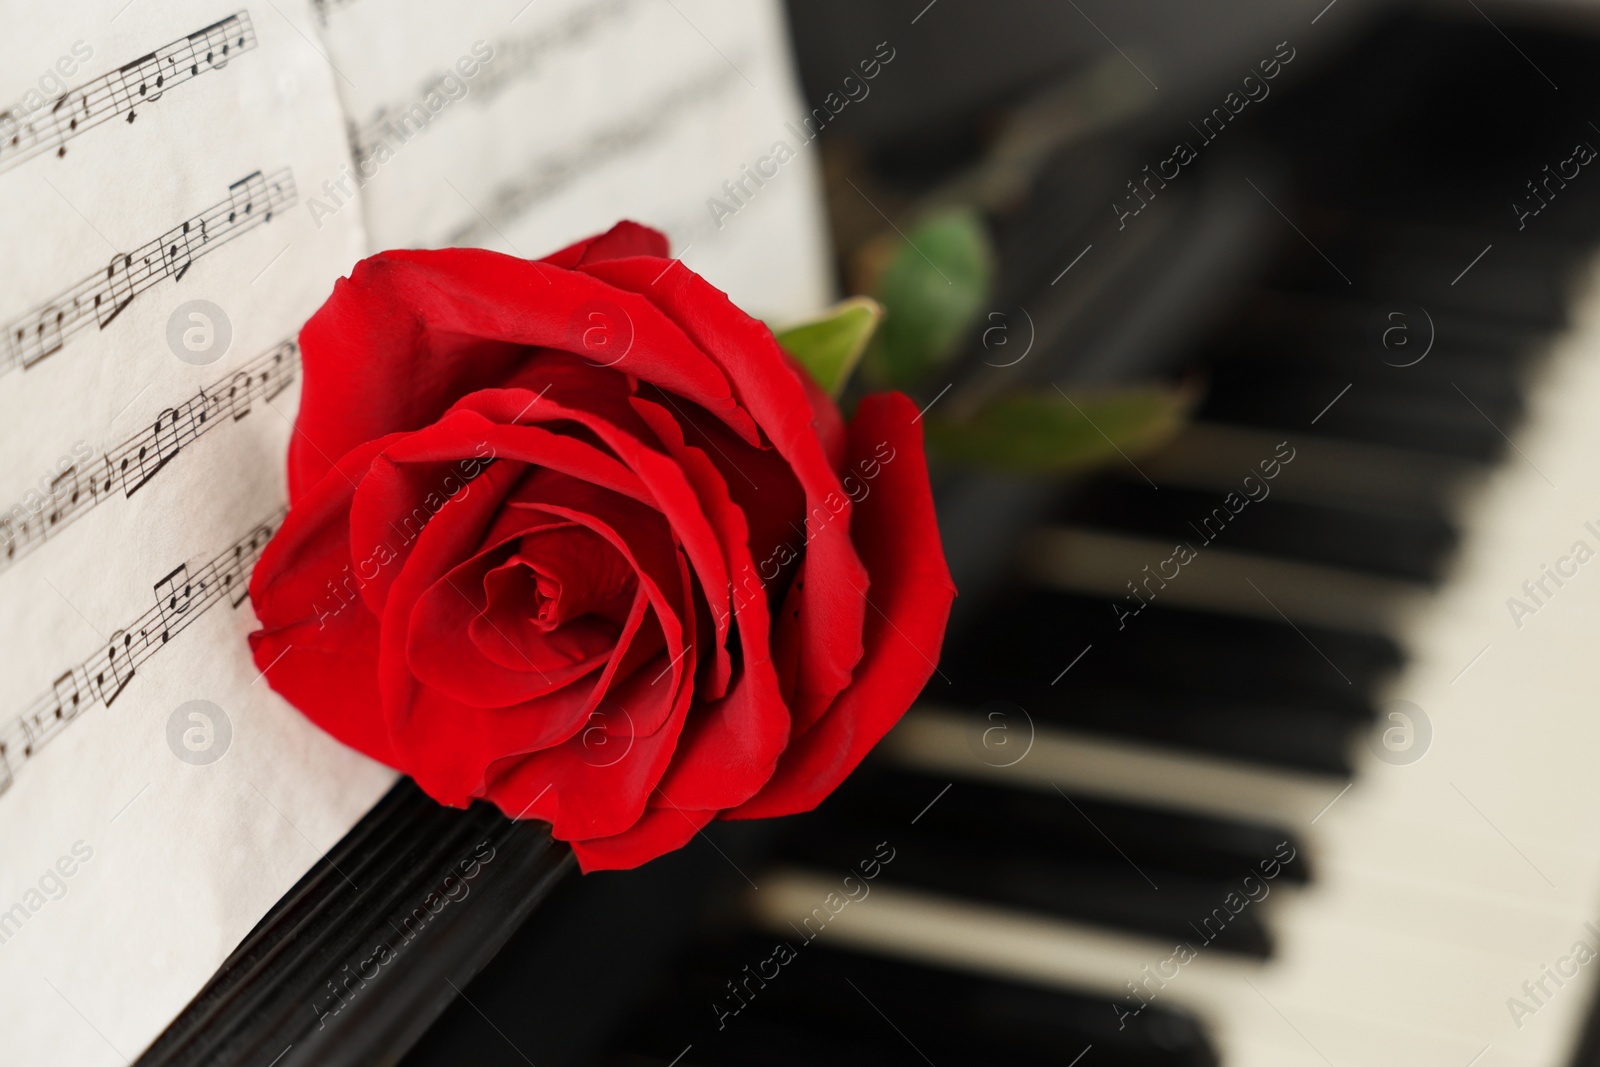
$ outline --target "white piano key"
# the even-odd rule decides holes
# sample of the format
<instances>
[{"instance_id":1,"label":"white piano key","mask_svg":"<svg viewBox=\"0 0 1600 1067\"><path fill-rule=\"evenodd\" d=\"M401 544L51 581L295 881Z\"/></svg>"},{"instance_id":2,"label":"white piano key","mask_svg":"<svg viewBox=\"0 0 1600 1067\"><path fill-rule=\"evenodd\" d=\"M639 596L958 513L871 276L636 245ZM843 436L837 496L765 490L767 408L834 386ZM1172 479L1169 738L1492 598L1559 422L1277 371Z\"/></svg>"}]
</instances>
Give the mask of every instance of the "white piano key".
<instances>
[{"instance_id":1,"label":"white piano key","mask_svg":"<svg viewBox=\"0 0 1600 1067\"><path fill-rule=\"evenodd\" d=\"M1136 611L1144 601L1279 622L1387 633L1402 629L1426 594L1426 588L1410 582L1207 544L1198 532L1185 542L1194 554L1167 580L1154 576L1177 551L1176 542L1063 525L1037 530L1022 547L1022 564L1025 574L1044 585L1090 596L1102 596Z\"/></svg>"},{"instance_id":2,"label":"white piano key","mask_svg":"<svg viewBox=\"0 0 1600 1067\"><path fill-rule=\"evenodd\" d=\"M1270 498L1316 504L1332 504L1390 513L1430 512L1440 505L1447 508L1483 479L1478 467L1457 458L1359 442L1198 420L1184 428L1175 439L1156 453L1139 459L1140 469L1157 483L1224 494L1238 489L1241 479L1287 440L1294 449L1294 458L1270 484ZM1137 477L1137 473L1112 467L1108 473Z\"/></svg>"},{"instance_id":3,"label":"white piano key","mask_svg":"<svg viewBox=\"0 0 1600 1067\"><path fill-rule=\"evenodd\" d=\"M1031 745L1017 762L1000 765L999 758L974 743L987 723L975 713L933 705L918 705L885 739L882 750L895 760L921 769L989 780L1018 787L1082 793L1111 800L1184 809L1211 815L1272 823L1295 831L1306 827L1350 784L1342 778L1291 771L1079 732L1032 726ZM1016 744L1028 744L1027 727L1008 723L1008 729L1025 731Z\"/></svg>"}]
</instances>

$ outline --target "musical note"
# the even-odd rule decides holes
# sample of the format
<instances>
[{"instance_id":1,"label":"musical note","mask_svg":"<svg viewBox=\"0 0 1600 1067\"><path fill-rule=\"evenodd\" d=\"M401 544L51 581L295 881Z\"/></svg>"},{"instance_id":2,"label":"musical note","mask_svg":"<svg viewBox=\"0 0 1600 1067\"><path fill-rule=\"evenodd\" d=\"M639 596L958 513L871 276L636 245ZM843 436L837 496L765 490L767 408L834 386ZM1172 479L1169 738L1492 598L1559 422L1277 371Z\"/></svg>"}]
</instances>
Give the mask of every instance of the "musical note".
<instances>
[{"instance_id":1,"label":"musical note","mask_svg":"<svg viewBox=\"0 0 1600 1067\"><path fill-rule=\"evenodd\" d=\"M286 167L268 176L257 171L229 186L229 198L172 228L160 237L131 252L115 255L104 272L97 271L41 307L6 325L0 355L0 374L15 367L26 369L60 350L67 339L93 322L104 330L136 296L167 278L180 282L193 261L254 227L270 222L274 212L296 202L297 195L292 175Z\"/></svg>"},{"instance_id":2,"label":"musical note","mask_svg":"<svg viewBox=\"0 0 1600 1067\"><path fill-rule=\"evenodd\" d=\"M130 498L211 429L219 425L230 425L249 413L254 400L269 401L295 382L299 366L298 342L286 339L252 360L234 374L199 391L187 401L162 411L154 421L124 442L98 453L101 460L86 469L76 464L52 478L46 505L19 503L0 513L0 571L28 553L118 491Z\"/></svg>"},{"instance_id":3,"label":"musical note","mask_svg":"<svg viewBox=\"0 0 1600 1067\"><path fill-rule=\"evenodd\" d=\"M158 415L148 435L148 440L141 443L135 457L138 480L125 491L130 496L145 484L179 454L182 444L177 423L178 411L170 408Z\"/></svg>"},{"instance_id":4,"label":"musical note","mask_svg":"<svg viewBox=\"0 0 1600 1067\"><path fill-rule=\"evenodd\" d=\"M233 55L255 48L256 40L248 12L242 11L164 46L60 96L52 106L35 110L32 117L19 105L0 113L0 172L40 155L53 152L58 158L65 155L69 140L120 115L130 125L145 107L158 101L166 92L210 70L222 70Z\"/></svg>"},{"instance_id":5,"label":"musical note","mask_svg":"<svg viewBox=\"0 0 1600 1067\"><path fill-rule=\"evenodd\" d=\"M208 239L205 220L201 218L197 223L186 221L162 237L161 244L164 250L163 263L164 270L175 282L180 281L191 265L195 256L203 254L205 245Z\"/></svg>"},{"instance_id":6,"label":"musical note","mask_svg":"<svg viewBox=\"0 0 1600 1067\"><path fill-rule=\"evenodd\" d=\"M135 293L132 277L132 254L117 254L109 263L103 292L96 292L94 299L95 314L100 329L104 329L131 301Z\"/></svg>"},{"instance_id":7,"label":"musical note","mask_svg":"<svg viewBox=\"0 0 1600 1067\"><path fill-rule=\"evenodd\" d=\"M53 505L47 517L47 524L53 526L59 523L64 516L69 517L79 504L81 494L76 463L50 480L48 497Z\"/></svg>"},{"instance_id":8,"label":"musical note","mask_svg":"<svg viewBox=\"0 0 1600 1067\"><path fill-rule=\"evenodd\" d=\"M189 579L186 565L181 565L172 572L157 582L154 587L156 599L164 626L161 636L163 642L167 641L174 627L181 622L182 616L188 612L193 602L194 585Z\"/></svg>"},{"instance_id":9,"label":"musical note","mask_svg":"<svg viewBox=\"0 0 1600 1067\"><path fill-rule=\"evenodd\" d=\"M101 702L109 708L135 675L135 665L131 656L132 634L125 631L118 631L112 635L106 649L106 667L95 675L94 684Z\"/></svg>"},{"instance_id":10,"label":"musical note","mask_svg":"<svg viewBox=\"0 0 1600 1067\"><path fill-rule=\"evenodd\" d=\"M248 595L233 598L227 594L231 587L248 587L250 574L264 547L281 524L286 511L281 508L193 573L185 563L154 584L156 603L129 626L116 632L98 653L62 672L47 691L0 729L0 794L10 788L16 770L72 721L96 705L110 707L135 677L138 668L210 607L225 601L237 608Z\"/></svg>"},{"instance_id":11,"label":"musical note","mask_svg":"<svg viewBox=\"0 0 1600 1067\"><path fill-rule=\"evenodd\" d=\"M74 719L82 709L83 692L75 668L65 672L53 683L51 695L54 702L53 717L58 720Z\"/></svg>"}]
</instances>

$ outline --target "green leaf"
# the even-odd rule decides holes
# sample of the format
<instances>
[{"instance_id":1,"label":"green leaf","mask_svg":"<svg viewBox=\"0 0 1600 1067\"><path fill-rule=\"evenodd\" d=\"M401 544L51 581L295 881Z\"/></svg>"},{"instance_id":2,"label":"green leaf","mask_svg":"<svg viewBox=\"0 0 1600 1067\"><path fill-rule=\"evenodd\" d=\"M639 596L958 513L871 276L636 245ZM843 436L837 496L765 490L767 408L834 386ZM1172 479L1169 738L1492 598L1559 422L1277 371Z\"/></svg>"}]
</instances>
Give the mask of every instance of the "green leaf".
<instances>
[{"instance_id":1,"label":"green leaf","mask_svg":"<svg viewBox=\"0 0 1600 1067\"><path fill-rule=\"evenodd\" d=\"M1077 471L1144 452L1165 443L1181 426L1196 397L1191 389L1151 386L1112 390L1082 391L1071 395L1049 388L1004 393L967 420L925 419L928 444L951 459L1024 472L1058 474Z\"/></svg>"},{"instance_id":2,"label":"green leaf","mask_svg":"<svg viewBox=\"0 0 1600 1067\"><path fill-rule=\"evenodd\" d=\"M871 376L898 388L913 388L955 355L959 342L980 314L994 274L994 257L987 231L980 217L970 209L958 208L932 215L910 231L879 277L877 295L887 314L879 342L867 359Z\"/></svg>"},{"instance_id":3,"label":"green leaf","mask_svg":"<svg viewBox=\"0 0 1600 1067\"><path fill-rule=\"evenodd\" d=\"M882 306L868 297L853 297L835 305L820 317L776 332L775 337L782 348L802 364L816 383L835 399L841 394L884 314Z\"/></svg>"}]
</instances>

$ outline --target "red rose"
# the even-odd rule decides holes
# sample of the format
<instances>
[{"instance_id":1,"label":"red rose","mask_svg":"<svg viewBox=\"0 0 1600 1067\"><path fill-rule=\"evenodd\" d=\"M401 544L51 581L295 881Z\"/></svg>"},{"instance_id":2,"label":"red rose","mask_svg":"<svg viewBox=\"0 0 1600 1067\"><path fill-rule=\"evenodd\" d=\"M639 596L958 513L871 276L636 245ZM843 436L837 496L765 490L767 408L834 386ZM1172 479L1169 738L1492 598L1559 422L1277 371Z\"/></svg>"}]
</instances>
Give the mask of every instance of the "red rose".
<instances>
[{"instance_id":1,"label":"red rose","mask_svg":"<svg viewBox=\"0 0 1600 1067\"><path fill-rule=\"evenodd\" d=\"M807 811L833 790L905 711L934 669L954 592L937 533L915 406L899 393L867 397L850 426L766 329L668 254L662 234L626 223L536 263L479 250L391 251L361 262L301 331L305 389L288 458L290 513L255 569L250 592L263 628L250 636L255 658L275 689L336 738L410 775L435 799L457 807L484 796L510 815L546 819L588 870L633 866L682 845L714 817L760 817Z\"/></svg>"}]
</instances>

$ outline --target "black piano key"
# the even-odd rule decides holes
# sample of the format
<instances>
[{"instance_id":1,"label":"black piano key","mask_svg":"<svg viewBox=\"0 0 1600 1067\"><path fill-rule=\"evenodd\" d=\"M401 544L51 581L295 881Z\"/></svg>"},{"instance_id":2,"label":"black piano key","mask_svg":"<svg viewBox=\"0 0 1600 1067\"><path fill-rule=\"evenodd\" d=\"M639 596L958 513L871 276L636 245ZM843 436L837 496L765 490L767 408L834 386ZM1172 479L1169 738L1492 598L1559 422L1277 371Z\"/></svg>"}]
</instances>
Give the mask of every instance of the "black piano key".
<instances>
[{"instance_id":1,"label":"black piano key","mask_svg":"<svg viewBox=\"0 0 1600 1067\"><path fill-rule=\"evenodd\" d=\"M1469 346L1443 337L1445 313L1397 300L1368 305L1367 322L1330 328L1317 321L1291 323L1240 319L1225 336L1212 340L1201 355L1211 390L1248 388L1252 382L1302 383L1316 395L1322 395L1329 381L1372 392L1430 396L1458 388L1479 403L1512 416L1519 412L1529 374L1543 352L1537 345L1548 342L1544 334L1524 334L1522 339L1495 347ZM1286 432L1297 432L1300 427L1285 422Z\"/></svg>"},{"instance_id":2,"label":"black piano key","mask_svg":"<svg viewBox=\"0 0 1600 1067\"><path fill-rule=\"evenodd\" d=\"M825 944L826 931L809 941L799 935L748 935L707 948L671 973L657 997L606 1063L618 1067L631 1064L768 1065L772 1067L814 1067L818 1064L905 1067L984 1065L1067 1065L1092 1046L1093 1063L1126 1067L1211 1067L1219 1060L1196 1019L1155 1002L1135 1016L1109 997L1045 988L864 954Z\"/></svg>"},{"instance_id":3,"label":"black piano key","mask_svg":"<svg viewBox=\"0 0 1600 1067\"><path fill-rule=\"evenodd\" d=\"M1280 769L1344 777L1352 772L1349 749L1352 739L1376 713L1363 702L1359 716L1287 702L1278 703L1212 698L1185 698L1180 694L1129 688L1088 690L1069 699L1012 702L1026 711L1035 727L1096 734L1208 756L1264 764ZM988 705L984 704L973 712L980 716Z\"/></svg>"},{"instance_id":4,"label":"black piano key","mask_svg":"<svg viewBox=\"0 0 1600 1067\"><path fill-rule=\"evenodd\" d=\"M1214 533L1218 544L1229 549L1425 582L1437 581L1446 558L1457 542L1455 527L1440 517L1382 515L1275 499L1271 496L1272 484L1259 478L1234 492L1231 506L1225 502L1225 495L1166 486L1155 492L1146 484L1104 478L1089 485L1071 501L1070 520L1077 525L1204 546L1206 530Z\"/></svg>"},{"instance_id":5,"label":"black piano key","mask_svg":"<svg viewBox=\"0 0 1600 1067\"><path fill-rule=\"evenodd\" d=\"M1247 295L1208 341L1206 360L1227 360L1243 353L1273 357L1285 364L1336 359L1356 371L1358 362L1366 362L1375 372L1429 368L1436 353L1460 361L1462 374L1512 373L1518 365L1536 357L1553 333L1495 321L1472 313L1427 309L1422 321L1405 321L1408 336L1431 333L1434 344L1425 360L1406 367L1395 346L1401 338L1393 334L1385 346L1383 331L1397 323L1388 313L1409 303L1401 293L1376 300L1358 300L1347 294L1324 294L1262 289ZM1356 359L1358 351L1381 358Z\"/></svg>"},{"instance_id":6,"label":"black piano key","mask_svg":"<svg viewBox=\"0 0 1600 1067\"><path fill-rule=\"evenodd\" d=\"M1324 382L1320 391L1312 392L1301 383L1252 381L1242 389L1215 389L1199 404L1198 417L1214 422L1233 423L1281 431L1287 422L1306 426L1305 433L1459 457L1486 464L1496 461L1505 451L1505 436L1516 427L1509 421L1514 412L1474 410L1475 398L1465 398L1453 389L1428 393L1344 389L1349 380Z\"/></svg>"},{"instance_id":7,"label":"black piano key","mask_svg":"<svg viewBox=\"0 0 1600 1067\"><path fill-rule=\"evenodd\" d=\"M882 881L971 900L992 907L1031 912L1165 939L1186 940L1222 951L1266 957L1272 945L1256 901L1265 900L1276 886L1307 879L1302 847L1281 828L970 780L953 782L920 773L897 770L864 775L785 835L778 848L779 859L825 870L846 869L881 842L893 841L894 861L883 869Z\"/></svg>"},{"instance_id":8,"label":"black piano key","mask_svg":"<svg viewBox=\"0 0 1600 1067\"><path fill-rule=\"evenodd\" d=\"M1111 600L1018 585L986 599L982 614L963 641L947 649L940 668L960 696L990 699L995 684L1012 693L1041 693L1067 683L1172 684L1192 692L1240 696L1259 694L1317 700L1346 708L1401 666L1400 646L1390 637L1303 626L1298 630L1281 622L1217 614L1152 602L1136 616L1119 621ZM1094 647L1065 674L1061 673L1091 642ZM1338 665L1337 673L1328 668L1329 659Z\"/></svg>"},{"instance_id":9,"label":"black piano key","mask_svg":"<svg viewBox=\"0 0 1600 1067\"><path fill-rule=\"evenodd\" d=\"M1398 647L1388 638L1151 605L1120 628L1108 602L1037 589L1022 589L994 598L942 661L941 671L950 681L930 689L927 700L973 711L996 699L1020 706L1037 727L1071 729L1296 770L1347 775L1351 737L1377 714L1372 695L1377 684L1400 664Z\"/></svg>"},{"instance_id":10,"label":"black piano key","mask_svg":"<svg viewBox=\"0 0 1600 1067\"><path fill-rule=\"evenodd\" d=\"M1460 274L1494 239L1480 240L1482 231L1442 231L1427 248L1398 248L1347 235L1344 219L1301 204L1302 227L1322 253L1301 245L1266 279L1269 286L1275 289L1377 301L1407 299L1443 313L1455 312L1531 330L1557 331L1567 327L1569 302L1563 281L1577 261L1570 253L1557 255L1547 242L1511 242L1510 226L1499 243L1465 274ZM1356 224L1370 227L1371 219Z\"/></svg>"}]
</instances>

